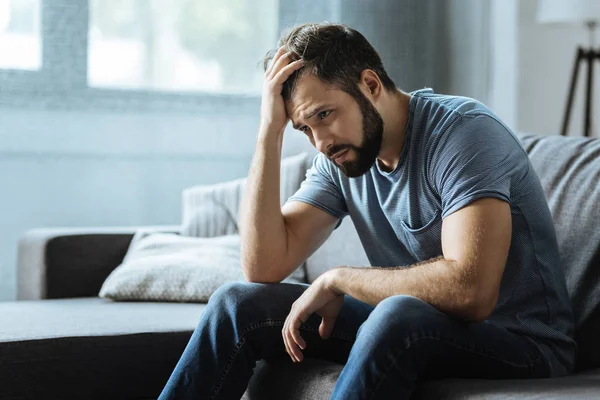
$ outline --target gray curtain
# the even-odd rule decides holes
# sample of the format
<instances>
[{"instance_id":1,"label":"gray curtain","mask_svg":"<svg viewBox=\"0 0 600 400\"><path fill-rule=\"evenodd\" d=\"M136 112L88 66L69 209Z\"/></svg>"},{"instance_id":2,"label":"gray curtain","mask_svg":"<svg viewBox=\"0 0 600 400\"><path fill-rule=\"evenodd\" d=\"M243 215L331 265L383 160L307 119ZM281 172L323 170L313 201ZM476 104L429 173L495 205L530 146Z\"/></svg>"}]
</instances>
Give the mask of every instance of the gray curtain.
<instances>
[{"instance_id":1,"label":"gray curtain","mask_svg":"<svg viewBox=\"0 0 600 400\"><path fill-rule=\"evenodd\" d=\"M285 0L280 3L280 31L298 23L327 21L347 24L362 33L378 51L389 74L400 88L409 91L425 87L433 87L436 92L471 96L483 101L487 100L487 90L488 71L487 67L488 15L489 0L478 1L462 0L304 0L295 1Z\"/></svg>"}]
</instances>

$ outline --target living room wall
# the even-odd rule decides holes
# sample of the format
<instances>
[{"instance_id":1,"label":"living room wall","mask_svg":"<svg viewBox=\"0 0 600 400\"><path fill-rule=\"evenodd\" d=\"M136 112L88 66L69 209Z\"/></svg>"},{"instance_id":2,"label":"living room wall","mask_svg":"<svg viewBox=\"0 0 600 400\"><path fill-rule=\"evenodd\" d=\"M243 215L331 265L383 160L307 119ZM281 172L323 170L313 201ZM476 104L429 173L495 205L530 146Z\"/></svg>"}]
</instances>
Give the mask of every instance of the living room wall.
<instances>
[{"instance_id":1,"label":"living room wall","mask_svg":"<svg viewBox=\"0 0 600 400\"><path fill-rule=\"evenodd\" d=\"M519 86L519 128L525 131L552 134L560 133L574 59L577 46L589 46L588 30L581 24L568 24L540 25L536 19L537 0L524 0L519 2L519 69L520 73ZM579 74L578 86L575 95L569 134L581 136L583 131L583 123L585 83L584 78L588 68L582 65ZM600 80L595 79L593 92L596 99L592 115L596 116L600 115L600 103L597 99L600 92ZM592 124L592 136L598 136L598 122ZM596 62L594 68L598 77L600 63ZM596 37L596 48L600 35L598 31Z\"/></svg>"},{"instance_id":2,"label":"living room wall","mask_svg":"<svg viewBox=\"0 0 600 400\"><path fill-rule=\"evenodd\" d=\"M589 42L588 33L583 25L553 24L539 24L536 19L537 0L491 0L491 43L490 72L491 76L490 93L490 105L512 128L520 131L541 134L558 134L561 128L576 48L578 45L587 46ZM583 129L584 91L584 78L586 70L583 66L580 71L578 85L575 97L569 130L569 135L581 136ZM592 116L600 116L600 102L595 101ZM600 82L597 78L594 83L593 93L600 94ZM598 136L598 124L592 122L592 136ZM594 70L599 71L597 63Z\"/></svg>"}]
</instances>

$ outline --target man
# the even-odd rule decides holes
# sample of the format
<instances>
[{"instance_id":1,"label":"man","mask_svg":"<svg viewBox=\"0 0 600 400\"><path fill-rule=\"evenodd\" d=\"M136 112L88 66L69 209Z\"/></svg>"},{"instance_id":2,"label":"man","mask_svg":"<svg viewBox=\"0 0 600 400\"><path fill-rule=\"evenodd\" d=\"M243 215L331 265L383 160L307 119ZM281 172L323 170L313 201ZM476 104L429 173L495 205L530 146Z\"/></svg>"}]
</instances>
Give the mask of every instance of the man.
<instances>
[{"instance_id":1,"label":"man","mask_svg":"<svg viewBox=\"0 0 600 400\"><path fill-rule=\"evenodd\" d=\"M247 386L256 360L287 355L296 363L308 356L346 363L334 389L331 399L407 399L421 379L456 377L493 379L555 377L571 372L574 362L573 321L553 224L540 182L516 137L486 106L470 98L440 95L426 89L408 93L398 90L386 73L377 53L360 33L340 24L307 24L294 28L285 36L265 73L260 128L241 215L243 267L248 282L224 285L211 297L199 324L160 399L240 399ZM346 215L352 218L372 268L339 266L318 277L310 286L279 283L323 243ZM279 172L283 131L289 120L320 151L299 191L280 209Z\"/></svg>"}]
</instances>

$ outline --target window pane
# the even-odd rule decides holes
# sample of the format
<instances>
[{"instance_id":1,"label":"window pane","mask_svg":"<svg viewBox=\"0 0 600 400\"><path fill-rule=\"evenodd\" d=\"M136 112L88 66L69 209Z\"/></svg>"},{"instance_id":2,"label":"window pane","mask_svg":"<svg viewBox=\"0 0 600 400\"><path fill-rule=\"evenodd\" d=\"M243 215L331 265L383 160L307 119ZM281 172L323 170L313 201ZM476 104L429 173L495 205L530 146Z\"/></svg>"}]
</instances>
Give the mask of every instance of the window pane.
<instances>
[{"instance_id":1,"label":"window pane","mask_svg":"<svg viewBox=\"0 0 600 400\"><path fill-rule=\"evenodd\" d=\"M37 70L41 69L41 47L40 24L40 0L0 0L0 68L5 69L14 69Z\"/></svg>"},{"instance_id":2,"label":"window pane","mask_svg":"<svg viewBox=\"0 0 600 400\"><path fill-rule=\"evenodd\" d=\"M276 44L278 33L278 0L91 0L88 63L88 79L90 86L178 91L198 91L218 93L259 93L262 83L263 72L259 64L266 52Z\"/></svg>"}]
</instances>

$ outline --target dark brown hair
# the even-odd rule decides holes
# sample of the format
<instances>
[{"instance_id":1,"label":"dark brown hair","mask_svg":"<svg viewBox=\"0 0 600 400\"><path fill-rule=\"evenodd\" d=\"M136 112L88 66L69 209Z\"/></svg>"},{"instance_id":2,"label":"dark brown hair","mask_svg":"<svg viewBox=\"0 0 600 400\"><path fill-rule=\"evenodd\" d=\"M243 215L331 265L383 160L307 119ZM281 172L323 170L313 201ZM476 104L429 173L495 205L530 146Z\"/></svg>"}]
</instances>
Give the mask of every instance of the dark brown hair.
<instances>
[{"instance_id":1,"label":"dark brown hair","mask_svg":"<svg viewBox=\"0 0 600 400\"><path fill-rule=\"evenodd\" d=\"M396 90L396 86L384 69L381 59L377 52L362 34L346 25L324 22L319 24L309 23L296 26L283 33L278 43L278 48L282 46L288 51L292 52L291 61L303 59L304 63L303 67L292 74L284 84L282 94L287 101L291 96L299 78L305 74L312 74L327 83L335 85L355 98L363 97L358 86L361 74L366 69L371 69L377 74L386 90L391 92ZM263 66L266 72L268 64L274 57L277 49L273 49L268 52L263 61Z\"/></svg>"}]
</instances>

